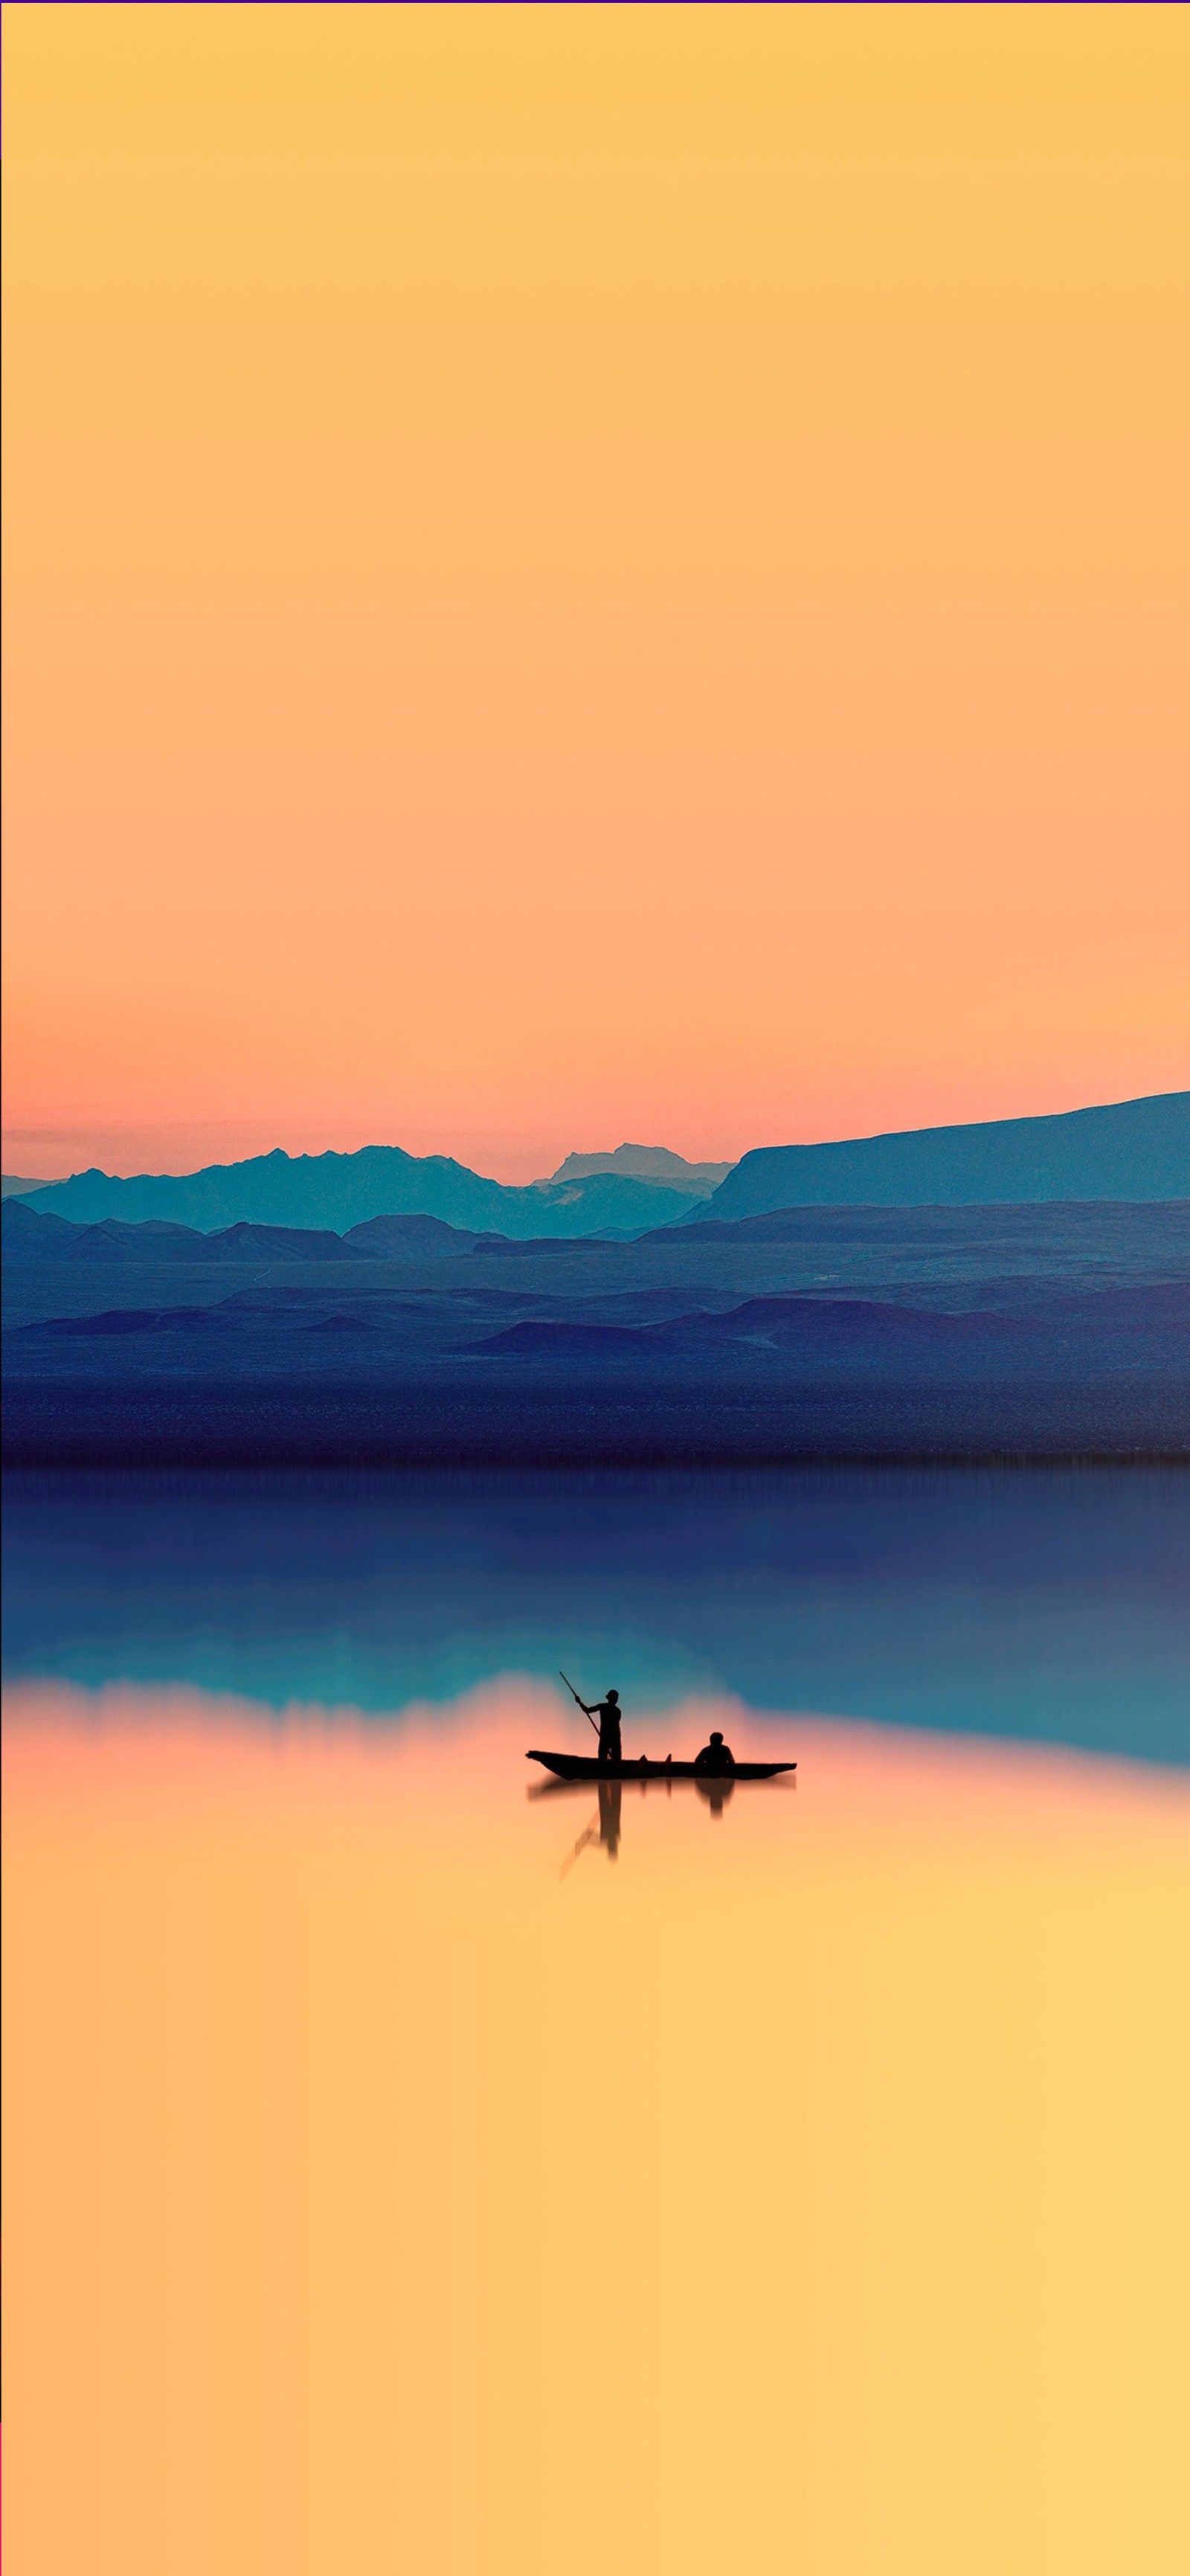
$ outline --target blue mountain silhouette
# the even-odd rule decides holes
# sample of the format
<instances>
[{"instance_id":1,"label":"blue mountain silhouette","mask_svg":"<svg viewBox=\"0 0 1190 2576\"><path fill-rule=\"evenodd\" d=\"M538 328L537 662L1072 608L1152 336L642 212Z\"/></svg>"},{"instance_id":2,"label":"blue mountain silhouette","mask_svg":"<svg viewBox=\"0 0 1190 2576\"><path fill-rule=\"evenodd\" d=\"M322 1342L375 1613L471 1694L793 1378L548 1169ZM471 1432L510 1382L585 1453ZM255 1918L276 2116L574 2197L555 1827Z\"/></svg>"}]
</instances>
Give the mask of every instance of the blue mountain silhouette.
<instances>
[{"instance_id":1,"label":"blue mountain silhouette","mask_svg":"<svg viewBox=\"0 0 1190 2576\"><path fill-rule=\"evenodd\" d=\"M109 1176L96 1168L30 1193L14 1204L79 1222L167 1220L212 1232L240 1222L345 1232L362 1223L397 1215L433 1217L455 1228L499 1232L508 1237L641 1233L705 1202L701 1183L687 1189L618 1172L601 1172L582 1179L510 1187L478 1175L449 1157L413 1157L397 1147L370 1146L355 1153L291 1157L281 1149L231 1165L214 1165L188 1175Z\"/></svg>"},{"instance_id":2,"label":"blue mountain silhouette","mask_svg":"<svg viewBox=\"0 0 1190 2576\"><path fill-rule=\"evenodd\" d=\"M667 1225L729 1222L806 1206L930 1207L1084 1201L1153 1202L1190 1197L1190 1091L1043 1117L940 1127L826 1144L754 1149L729 1171L708 1200L708 1166L686 1166L662 1149L619 1148L616 1157L570 1156L555 1179L516 1189L479 1175L449 1157L413 1157L397 1147L369 1146L356 1153L292 1157L280 1150L231 1165L214 1165L191 1174L117 1177L90 1170L5 1203L87 1225L157 1221L216 1233L240 1224L352 1233L379 1220L434 1220L459 1232L538 1241L603 1235L630 1238ZM622 1167L625 1156L653 1163L656 1176L646 1177ZM620 1168L575 1170L599 1162Z\"/></svg>"},{"instance_id":3,"label":"blue mountain silhouette","mask_svg":"<svg viewBox=\"0 0 1190 2576\"><path fill-rule=\"evenodd\" d=\"M972 1203L1096 1200L1166 1201L1190 1197L1190 1090L1049 1116L930 1128L833 1143L754 1149L738 1162L694 1218L738 1220L803 1205L939 1206Z\"/></svg>"}]
</instances>

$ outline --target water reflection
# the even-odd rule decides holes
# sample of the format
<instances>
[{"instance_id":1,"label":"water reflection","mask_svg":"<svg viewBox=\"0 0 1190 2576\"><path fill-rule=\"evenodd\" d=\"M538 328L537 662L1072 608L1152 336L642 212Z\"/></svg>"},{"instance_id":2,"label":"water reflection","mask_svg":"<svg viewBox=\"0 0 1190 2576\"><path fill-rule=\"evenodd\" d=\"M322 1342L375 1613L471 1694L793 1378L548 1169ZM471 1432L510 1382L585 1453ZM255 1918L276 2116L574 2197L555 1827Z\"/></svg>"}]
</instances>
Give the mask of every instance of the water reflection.
<instances>
[{"instance_id":1,"label":"water reflection","mask_svg":"<svg viewBox=\"0 0 1190 2576\"><path fill-rule=\"evenodd\" d=\"M778 2576L1003 2576L1108 2576L1183 2563L1165 2544L1185 2506L1169 2410L1185 2335L1178 2263L1187 2143L1176 2049L1190 1921L1190 1786L1185 1772L955 1734L797 1719L798 1787L723 1778L529 1782L524 1759L558 1687L508 1674L446 1706L290 1708L174 1685L18 1680L6 1705L6 1967L16 2245L12 2399L22 2427L22 2565L118 2576L280 2576L280 2570L409 2568L434 2576L608 2576L607 2518L575 2511L591 2471L590 2388L616 2391L616 2567L626 2576ZM737 1701L704 1697L671 1710L675 1754L719 1726L741 1759L776 1736ZM939 2485L959 2474L984 2519L960 2534ZM714 2423L714 2475L690 2476L690 2426ZM1146 2473L1121 2494L1116 2462L1153 2427ZM204 2512L177 2519L199 2427ZM600 2228L593 2294L582 2230Z\"/></svg>"},{"instance_id":2,"label":"water reflection","mask_svg":"<svg viewBox=\"0 0 1190 2576\"><path fill-rule=\"evenodd\" d=\"M622 1782L618 1779L609 1779L598 1783L598 1803L592 1818L562 1863L559 1875L564 1878L585 1849L597 1842L604 1850L609 1860L616 1861L619 1852L622 1798ZM548 1795L548 1788L529 1791L530 1796ZM558 1783L552 1784L559 1788L577 1788L579 1784Z\"/></svg>"},{"instance_id":3,"label":"water reflection","mask_svg":"<svg viewBox=\"0 0 1190 2576\"><path fill-rule=\"evenodd\" d=\"M651 1715L683 1697L724 1698L752 1712L823 1709L888 1725L1056 1742L1168 1764L1190 1762L1190 1478L1174 1468L811 1470L766 1475L315 1478L20 1479L5 1490L5 1672L11 1677L59 1677L96 1689L121 1678L241 1694L279 1712L296 1703L354 1706L382 1723L411 1702L447 1703L504 1672L555 1680L557 1668L616 1675L634 1712Z\"/></svg>"},{"instance_id":4,"label":"water reflection","mask_svg":"<svg viewBox=\"0 0 1190 2576\"><path fill-rule=\"evenodd\" d=\"M565 1877L585 1850L599 1846L613 1862L618 1857L621 1840L624 1786L629 1786L634 1798L691 1796L718 1820L738 1790L749 1796L774 1792L788 1795L797 1785L793 1773L786 1780L739 1783L731 1776L705 1776L691 1781L655 1775L638 1781L616 1777L598 1781L598 1803L586 1827L563 1860L559 1876ZM589 1794L590 1782L555 1779L530 1785L525 1793L530 1803L559 1799L584 1800Z\"/></svg>"},{"instance_id":5,"label":"water reflection","mask_svg":"<svg viewBox=\"0 0 1190 2576\"><path fill-rule=\"evenodd\" d=\"M720 1818L736 1784L729 1778L720 1776L702 1779L695 1783L696 1792L709 1808L713 1816Z\"/></svg>"}]
</instances>

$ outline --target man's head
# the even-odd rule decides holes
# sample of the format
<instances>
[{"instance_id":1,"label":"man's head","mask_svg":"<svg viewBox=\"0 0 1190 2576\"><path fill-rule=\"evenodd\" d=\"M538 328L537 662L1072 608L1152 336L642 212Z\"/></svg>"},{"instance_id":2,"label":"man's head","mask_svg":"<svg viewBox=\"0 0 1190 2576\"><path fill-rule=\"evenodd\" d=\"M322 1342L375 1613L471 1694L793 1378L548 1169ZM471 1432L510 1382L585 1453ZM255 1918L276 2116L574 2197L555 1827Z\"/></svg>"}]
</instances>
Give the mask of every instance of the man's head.
<instances>
[{"instance_id":1,"label":"man's head","mask_svg":"<svg viewBox=\"0 0 1190 2576\"><path fill-rule=\"evenodd\" d=\"M607 1691L606 1697L609 1704L614 1705L618 1704L619 1695L617 1690L613 1688Z\"/></svg>"},{"instance_id":2,"label":"man's head","mask_svg":"<svg viewBox=\"0 0 1190 2576\"><path fill-rule=\"evenodd\" d=\"M717 1747L722 1745L724 1739L721 1731L712 1731L710 1738L711 1745Z\"/></svg>"}]
</instances>

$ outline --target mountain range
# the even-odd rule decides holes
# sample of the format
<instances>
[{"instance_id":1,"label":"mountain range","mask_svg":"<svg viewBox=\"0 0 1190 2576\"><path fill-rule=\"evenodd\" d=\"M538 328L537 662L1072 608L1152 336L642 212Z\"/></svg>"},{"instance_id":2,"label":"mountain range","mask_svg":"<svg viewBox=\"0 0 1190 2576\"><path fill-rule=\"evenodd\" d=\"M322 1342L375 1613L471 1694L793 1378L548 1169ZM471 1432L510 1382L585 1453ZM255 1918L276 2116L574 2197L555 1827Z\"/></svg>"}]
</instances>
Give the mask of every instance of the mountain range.
<instances>
[{"instance_id":1,"label":"mountain range","mask_svg":"<svg viewBox=\"0 0 1190 2576\"><path fill-rule=\"evenodd\" d=\"M1186 1455L1190 1452L1190 1094L1068 1114L752 1153L721 1176L647 1146L568 1160L547 1182L509 1189L441 1156L420 1160L393 1148L293 1158L281 1152L189 1175L121 1180L96 1172L4 1200L6 1455L33 1463L713 1462L811 1457Z\"/></svg>"},{"instance_id":2,"label":"mountain range","mask_svg":"<svg viewBox=\"0 0 1190 2576\"><path fill-rule=\"evenodd\" d=\"M522 1238L529 1236L633 1235L702 1208L708 1195L701 1176L688 1187L667 1180L643 1178L621 1167L516 1187L485 1178L447 1156L416 1157L395 1146L369 1146L354 1153L291 1156L281 1149L234 1164L210 1166L191 1174L115 1177L94 1169L23 1195L20 1203L79 1222L166 1220L208 1230L249 1222L347 1231L358 1223L393 1214L427 1215L458 1227Z\"/></svg>"},{"instance_id":3,"label":"mountain range","mask_svg":"<svg viewBox=\"0 0 1190 2576\"><path fill-rule=\"evenodd\" d=\"M799 1206L931 1206L1093 1201L1164 1202L1190 1196L1190 1091L1048 1116L942 1127L822 1144L753 1149L734 1165L688 1163L665 1148L626 1144L607 1154L571 1154L550 1179L515 1188L481 1176L448 1156L416 1157L390 1145L293 1157L281 1151L184 1175L116 1177L95 1169L20 1194L22 1205L78 1223L165 1221L213 1232L242 1223L351 1232L362 1223L397 1214L435 1218L451 1227L518 1240L592 1237L635 1238L668 1224L726 1223Z\"/></svg>"},{"instance_id":4,"label":"mountain range","mask_svg":"<svg viewBox=\"0 0 1190 2576\"><path fill-rule=\"evenodd\" d=\"M824 1144L755 1149L744 1155L713 1194L707 1213L729 1221L774 1210L807 1205L944 1205L1098 1200L1167 1201L1190 1195L1190 1090L1047 1116L940 1127Z\"/></svg>"}]
</instances>

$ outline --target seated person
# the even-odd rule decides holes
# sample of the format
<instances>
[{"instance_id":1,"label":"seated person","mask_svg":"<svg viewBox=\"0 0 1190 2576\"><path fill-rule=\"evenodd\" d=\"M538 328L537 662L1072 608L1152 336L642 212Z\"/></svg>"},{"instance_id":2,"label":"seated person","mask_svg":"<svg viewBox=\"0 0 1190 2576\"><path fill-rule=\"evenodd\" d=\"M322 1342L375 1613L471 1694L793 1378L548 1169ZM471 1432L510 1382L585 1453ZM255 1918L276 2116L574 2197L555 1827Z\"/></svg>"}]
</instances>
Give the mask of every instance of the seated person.
<instances>
[{"instance_id":1,"label":"seated person","mask_svg":"<svg viewBox=\"0 0 1190 2576\"><path fill-rule=\"evenodd\" d=\"M714 1775L730 1773L734 1768L734 1757L730 1748L725 1743L721 1732L713 1731L707 1745L695 1756L695 1771Z\"/></svg>"}]
</instances>

